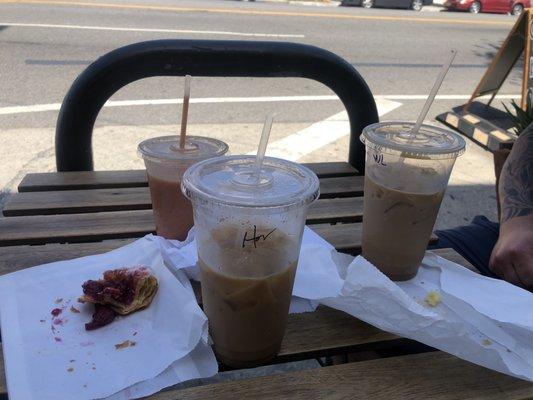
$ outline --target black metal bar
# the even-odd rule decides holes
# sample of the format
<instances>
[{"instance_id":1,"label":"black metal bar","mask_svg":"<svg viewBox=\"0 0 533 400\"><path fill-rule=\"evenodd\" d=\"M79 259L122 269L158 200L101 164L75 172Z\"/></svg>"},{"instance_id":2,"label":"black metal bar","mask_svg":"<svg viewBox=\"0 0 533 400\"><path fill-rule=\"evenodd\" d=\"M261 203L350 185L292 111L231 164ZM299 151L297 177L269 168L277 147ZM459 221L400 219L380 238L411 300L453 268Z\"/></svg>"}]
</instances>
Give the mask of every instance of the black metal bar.
<instances>
[{"instance_id":1,"label":"black metal bar","mask_svg":"<svg viewBox=\"0 0 533 400\"><path fill-rule=\"evenodd\" d=\"M58 171L93 170L92 145L92 130L98 114L103 105L117 90L134 81L152 76L182 76L186 75L210 77L298 77L316 80L327 86L337 94L347 109L351 130L349 154L349 162L362 173L364 172L364 147L359 140L359 135L365 126L378 121L377 110L371 91L353 66L335 54L316 47L294 43L246 41L176 40L158 40L133 44L114 50L95 61L75 81L64 99L59 115L56 132L56 162Z\"/></svg>"}]
</instances>

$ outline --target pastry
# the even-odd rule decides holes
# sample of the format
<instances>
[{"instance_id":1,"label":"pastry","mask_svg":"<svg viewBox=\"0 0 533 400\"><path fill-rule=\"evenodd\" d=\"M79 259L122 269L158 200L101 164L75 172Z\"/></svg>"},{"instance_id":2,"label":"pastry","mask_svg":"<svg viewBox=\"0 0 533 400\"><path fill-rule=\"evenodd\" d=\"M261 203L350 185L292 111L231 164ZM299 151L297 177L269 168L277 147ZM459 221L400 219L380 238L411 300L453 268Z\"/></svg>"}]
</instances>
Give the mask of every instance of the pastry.
<instances>
[{"instance_id":1,"label":"pastry","mask_svg":"<svg viewBox=\"0 0 533 400\"><path fill-rule=\"evenodd\" d=\"M137 266L139 267L117 269L105 271L103 275L103 279L97 280L88 280L82 286L84 294L78 300L83 303L87 302L107 306L115 312L122 315L127 315L137 310L145 308L150 305L158 289L158 281L149 268L144 266Z\"/></svg>"}]
</instances>

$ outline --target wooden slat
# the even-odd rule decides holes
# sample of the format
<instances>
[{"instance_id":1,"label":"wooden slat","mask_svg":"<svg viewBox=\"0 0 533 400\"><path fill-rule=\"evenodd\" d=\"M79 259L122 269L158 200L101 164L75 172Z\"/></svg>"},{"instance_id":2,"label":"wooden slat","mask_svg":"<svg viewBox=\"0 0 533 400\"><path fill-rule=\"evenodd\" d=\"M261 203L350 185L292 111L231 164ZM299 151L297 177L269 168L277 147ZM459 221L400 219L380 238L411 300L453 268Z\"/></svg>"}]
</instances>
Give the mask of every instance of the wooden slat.
<instances>
[{"instance_id":1,"label":"wooden slat","mask_svg":"<svg viewBox=\"0 0 533 400\"><path fill-rule=\"evenodd\" d=\"M6 245L37 244L76 241L96 241L109 239L136 238L155 231L155 226L151 209L132 211L108 212L89 214L77 214L32 216L0 218L0 246Z\"/></svg>"},{"instance_id":2,"label":"wooden slat","mask_svg":"<svg viewBox=\"0 0 533 400\"><path fill-rule=\"evenodd\" d=\"M389 333L382 331L343 312L321 305L315 312L289 315L286 331L277 361L290 361L320 357L326 355L331 355L350 352L354 352L364 349L376 349L383 346L403 339Z\"/></svg>"},{"instance_id":3,"label":"wooden slat","mask_svg":"<svg viewBox=\"0 0 533 400\"><path fill-rule=\"evenodd\" d=\"M74 190L59 190L16 193L11 195L3 209L3 215L8 216L40 215L97 212L116 211L147 209L151 208L151 200L149 191L147 187L131 187L129 188L122 188ZM335 178L324 178L320 180L322 199L336 197L362 196L363 190L363 177L357 176Z\"/></svg>"},{"instance_id":4,"label":"wooden slat","mask_svg":"<svg viewBox=\"0 0 533 400\"><path fill-rule=\"evenodd\" d=\"M71 172L49 173L35 173L27 174L19 185L18 192L66 190L107 188L118 188L147 186L147 180L145 170L130 170L128 171L91 171ZM303 164L312 170L320 177L335 177L355 175L357 172L351 165L345 162L331 162L327 163L315 163Z\"/></svg>"},{"instance_id":5,"label":"wooden slat","mask_svg":"<svg viewBox=\"0 0 533 400\"><path fill-rule=\"evenodd\" d=\"M26 175L18 186L18 192L65 190L107 188L141 187L147 185L147 178L145 170L128 170L126 171L90 171L68 172L38 173L31 173Z\"/></svg>"},{"instance_id":6,"label":"wooden slat","mask_svg":"<svg viewBox=\"0 0 533 400\"><path fill-rule=\"evenodd\" d=\"M119 239L115 240L108 240L100 242L60 244L56 243L35 246L25 245L0 248L0 275L2 275L26 268L53 262L71 259L108 252L132 242L135 239Z\"/></svg>"},{"instance_id":7,"label":"wooden slat","mask_svg":"<svg viewBox=\"0 0 533 400\"><path fill-rule=\"evenodd\" d=\"M346 176L358 175L359 174L357 170L347 162L323 162L321 163L302 163L302 164L316 173L319 178L335 177Z\"/></svg>"},{"instance_id":8,"label":"wooden slat","mask_svg":"<svg viewBox=\"0 0 533 400\"><path fill-rule=\"evenodd\" d=\"M337 250L341 251L354 252L360 251L362 236L362 223L349 223L347 224L340 224L334 225L324 224L309 226L313 230L327 241L333 244ZM430 243L435 243L438 239L433 233L430 239Z\"/></svg>"},{"instance_id":9,"label":"wooden slat","mask_svg":"<svg viewBox=\"0 0 533 400\"><path fill-rule=\"evenodd\" d=\"M16 193L11 195L4 206L3 211L4 216L46 215L83 213L151 209L151 200L149 191L147 187L132 187L130 188L96 189L90 190L70 190Z\"/></svg>"},{"instance_id":10,"label":"wooden slat","mask_svg":"<svg viewBox=\"0 0 533 400\"><path fill-rule=\"evenodd\" d=\"M443 353L438 352L387 358L346 364L322 368L214 384L174 391L165 391L149 397L154 400L201 400L205 399L230 400L238 399L271 400L285 399L298 400L320 399L381 400L425 399L438 400L472 399L481 400L523 400L533 398L533 384L486 369Z\"/></svg>"},{"instance_id":11,"label":"wooden slat","mask_svg":"<svg viewBox=\"0 0 533 400\"><path fill-rule=\"evenodd\" d=\"M10 245L35 244L75 241L93 241L109 239L139 237L154 231L155 225L151 209L130 211L104 212L79 214L43 215L0 218L0 246ZM310 224L324 222L360 221L362 217L362 198L341 198L337 199L320 199L310 209L307 222ZM360 227L350 231L339 225L339 233L331 233L330 237L340 236L348 243L348 247L360 247ZM348 238L354 231L356 236ZM343 248L347 247L346 243L342 242Z\"/></svg>"},{"instance_id":12,"label":"wooden slat","mask_svg":"<svg viewBox=\"0 0 533 400\"><path fill-rule=\"evenodd\" d=\"M342 197L346 197L363 196L364 184L364 176L351 176L347 177L327 178L320 179L320 184L321 198Z\"/></svg>"}]
</instances>

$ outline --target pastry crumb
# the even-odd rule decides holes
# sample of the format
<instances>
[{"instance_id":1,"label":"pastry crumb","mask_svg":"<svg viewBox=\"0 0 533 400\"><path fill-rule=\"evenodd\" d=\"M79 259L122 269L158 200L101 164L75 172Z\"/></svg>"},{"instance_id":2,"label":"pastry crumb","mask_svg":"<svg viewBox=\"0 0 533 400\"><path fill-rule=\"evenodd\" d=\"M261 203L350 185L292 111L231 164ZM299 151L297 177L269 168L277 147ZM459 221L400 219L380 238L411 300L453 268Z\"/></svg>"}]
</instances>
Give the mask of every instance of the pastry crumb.
<instances>
[{"instance_id":1,"label":"pastry crumb","mask_svg":"<svg viewBox=\"0 0 533 400\"><path fill-rule=\"evenodd\" d=\"M425 299L425 301L428 305L432 307L436 307L441 301L441 298L439 293L435 291L430 291L427 295Z\"/></svg>"},{"instance_id":2,"label":"pastry crumb","mask_svg":"<svg viewBox=\"0 0 533 400\"><path fill-rule=\"evenodd\" d=\"M58 298L55 300L55 304L59 304L59 303L63 302L63 298Z\"/></svg>"},{"instance_id":3,"label":"pastry crumb","mask_svg":"<svg viewBox=\"0 0 533 400\"><path fill-rule=\"evenodd\" d=\"M76 308L73 306L71 306L70 309L71 312L74 313L80 313L80 310Z\"/></svg>"},{"instance_id":4,"label":"pastry crumb","mask_svg":"<svg viewBox=\"0 0 533 400\"><path fill-rule=\"evenodd\" d=\"M67 369L67 372L73 372L74 370L75 369L71 367Z\"/></svg>"},{"instance_id":5,"label":"pastry crumb","mask_svg":"<svg viewBox=\"0 0 533 400\"><path fill-rule=\"evenodd\" d=\"M490 346L492 343L492 341L488 339L484 339L482 342L483 345L486 346Z\"/></svg>"},{"instance_id":6,"label":"pastry crumb","mask_svg":"<svg viewBox=\"0 0 533 400\"><path fill-rule=\"evenodd\" d=\"M117 344L115 344L115 348L116 350L120 350L128 347L132 347L136 345L136 342L128 340L125 340L124 342Z\"/></svg>"}]
</instances>

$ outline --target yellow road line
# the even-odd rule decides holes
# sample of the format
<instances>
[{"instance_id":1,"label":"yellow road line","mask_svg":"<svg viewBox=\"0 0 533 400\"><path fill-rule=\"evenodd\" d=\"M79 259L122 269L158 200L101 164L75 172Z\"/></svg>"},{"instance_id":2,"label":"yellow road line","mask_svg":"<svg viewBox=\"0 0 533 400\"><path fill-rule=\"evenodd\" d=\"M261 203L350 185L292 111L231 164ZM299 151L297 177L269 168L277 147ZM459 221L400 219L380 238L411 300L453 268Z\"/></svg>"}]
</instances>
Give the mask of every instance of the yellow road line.
<instances>
[{"instance_id":1,"label":"yellow road line","mask_svg":"<svg viewBox=\"0 0 533 400\"><path fill-rule=\"evenodd\" d=\"M442 19L418 17L404 17L361 15L330 13L294 12L258 10L249 10L217 8L185 7L135 4L125 4L103 3L76 1L48 0L0 0L0 4L16 3L21 4L63 5L68 6L77 6L101 8L124 9L181 12L203 12L208 13L231 14L274 16L305 17L360 20L398 21L407 22L451 24L485 25L508 26L513 25L513 21L505 22L498 21L478 20L473 19L467 20L442 18Z\"/></svg>"}]
</instances>

